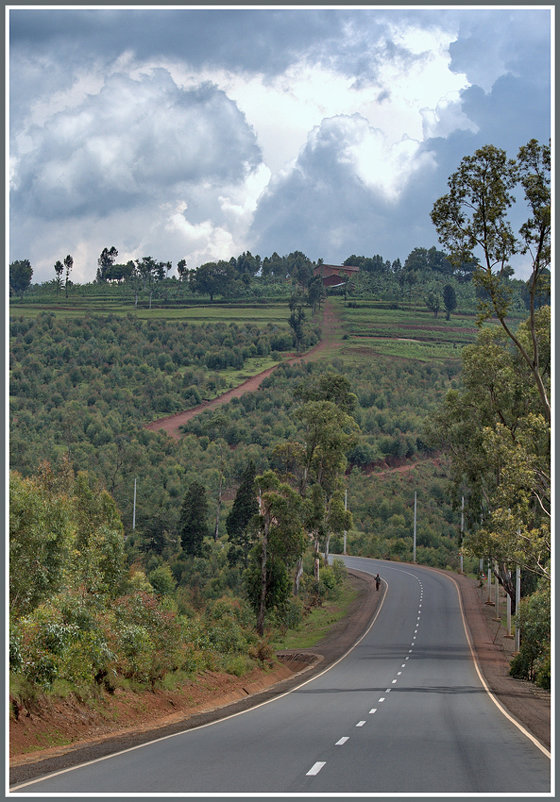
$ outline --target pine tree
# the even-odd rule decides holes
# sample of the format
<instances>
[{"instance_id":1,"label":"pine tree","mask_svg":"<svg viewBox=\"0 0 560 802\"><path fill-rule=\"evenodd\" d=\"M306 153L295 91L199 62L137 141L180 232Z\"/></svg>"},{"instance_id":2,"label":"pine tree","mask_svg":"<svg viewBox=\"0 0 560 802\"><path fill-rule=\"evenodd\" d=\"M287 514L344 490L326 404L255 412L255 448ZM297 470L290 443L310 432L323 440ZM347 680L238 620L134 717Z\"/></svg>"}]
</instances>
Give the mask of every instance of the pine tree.
<instances>
[{"instance_id":1,"label":"pine tree","mask_svg":"<svg viewBox=\"0 0 560 802\"><path fill-rule=\"evenodd\" d=\"M242 560L246 566L248 553L251 545L251 537L248 531L249 522L258 512L258 505L255 486L255 475L256 471L254 463L250 460L243 473L232 508L226 519L226 528L231 546L229 553L230 561L234 563Z\"/></svg>"},{"instance_id":2,"label":"pine tree","mask_svg":"<svg viewBox=\"0 0 560 802\"><path fill-rule=\"evenodd\" d=\"M206 495L206 488L195 480L190 485L184 497L181 509L179 523L179 530L183 551L187 554L198 556L202 554L203 538L209 534L207 519L208 507Z\"/></svg>"}]
</instances>

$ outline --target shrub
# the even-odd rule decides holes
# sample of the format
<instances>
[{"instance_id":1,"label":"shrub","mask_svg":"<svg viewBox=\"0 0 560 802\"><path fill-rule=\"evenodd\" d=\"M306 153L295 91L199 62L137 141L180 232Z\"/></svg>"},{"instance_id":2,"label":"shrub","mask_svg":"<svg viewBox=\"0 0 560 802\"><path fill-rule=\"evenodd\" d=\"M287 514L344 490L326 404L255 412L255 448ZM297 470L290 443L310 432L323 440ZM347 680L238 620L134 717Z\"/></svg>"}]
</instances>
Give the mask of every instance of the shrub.
<instances>
[{"instance_id":1,"label":"shrub","mask_svg":"<svg viewBox=\"0 0 560 802\"><path fill-rule=\"evenodd\" d=\"M550 684L550 597L549 590L545 585L541 585L532 595L521 599L517 619L521 634L520 650L510 663L510 674L515 677L525 679L536 682L538 676L540 682L545 684L540 687L545 687L548 680Z\"/></svg>"},{"instance_id":2,"label":"shrub","mask_svg":"<svg viewBox=\"0 0 560 802\"><path fill-rule=\"evenodd\" d=\"M253 668L253 664L250 658L246 655L236 655L234 656L228 656L223 662L223 668L228 673L240 677L246 674Z\"/></svg>"}]
</instances>

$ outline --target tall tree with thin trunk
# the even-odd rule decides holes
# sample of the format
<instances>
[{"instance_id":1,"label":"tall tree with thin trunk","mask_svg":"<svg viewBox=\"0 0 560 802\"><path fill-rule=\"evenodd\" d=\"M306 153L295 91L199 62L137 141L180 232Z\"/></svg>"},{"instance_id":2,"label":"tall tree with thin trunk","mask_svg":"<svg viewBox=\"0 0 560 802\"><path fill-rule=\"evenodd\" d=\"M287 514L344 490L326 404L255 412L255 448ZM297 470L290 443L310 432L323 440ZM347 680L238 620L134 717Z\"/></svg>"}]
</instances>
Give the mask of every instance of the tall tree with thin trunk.
<instances>
[{"instance_id":1,"label":"tall tree with thin trunk","mask_svg":"<svg viewBox=\"0 0 560 802\"><path fill-rule=\"evenodd\" d=\"M57 260L54 266L55 273L56 275L57 293L59 293L62 285L62 276L64 271L64 267L63 263L59 260Z\"/></svg>"},{"instance_id":2,"label":"tall tree with thin trunk","mask_svg":"<svg viewBox=\"0 0 560 802\"><path fill-rule=\"evenodd\" d=\"M551 260L551 198L550 181L551 153L549 145L541 145L534 139L518 151L517 159L508 159L505 151L490 145L478 149L474 154L463 158L458 169L448 180L449 192L435 202L430 215L442 243L449 249L452 261L457 264L476 260L477 267L473 277L476 284L484 288L489 300L481 302L480 322L494 315L529 367L539 393L544 416L550 423L551 413L549 396L542 377L535 317L535 298L547 278ZM526 345L513 330L508 318L511 297L507 281L512 272L510 261L515 254L524 255L529 262L531 273L528 283L530 302L529 330L531 334L530 342ZM513 232L510 211L516 201L516 191L523 194L528 216L516 236Z\"/></svg>"},{"instance_id":3,"label":"tall tree with thin trunk","mask_svg":"<svg viewBox=\"0 0 560 802\"><path fill-rule=\"evenodd\" d=\"M65 295L68 299L69 279L70 273L73 267L74 260L69 253L64 260L64 264L66 272L65 289Z\"/></svg>"},{"instance_id":4,"label":"tall tree with thin trunk","mask_svg":"<svg viewBox=\"0 0 560 802\"><path fill-rule=\"evenodd\" d=\"M254 479L259 492L259 513L256 519L256 534L258 542L253 554L256 561L247 575L249 595L257 613L256 629L259 635L263 636L266 613L275 604L282 603L289 591L287 566L295 562L304 549L305 543L303 528L303 505L301 497L289 485L282 483L272 471L267 471Z\"/></svg>"}]
</instances>

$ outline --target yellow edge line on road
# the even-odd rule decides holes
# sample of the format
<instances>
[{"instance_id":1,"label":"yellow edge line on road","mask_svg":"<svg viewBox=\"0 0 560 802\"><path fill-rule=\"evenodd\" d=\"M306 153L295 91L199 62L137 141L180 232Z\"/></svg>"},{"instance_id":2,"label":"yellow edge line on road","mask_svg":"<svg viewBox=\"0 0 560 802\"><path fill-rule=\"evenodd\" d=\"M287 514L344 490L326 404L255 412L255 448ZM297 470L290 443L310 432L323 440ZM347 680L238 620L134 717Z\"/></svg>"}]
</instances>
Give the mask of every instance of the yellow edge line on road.
<instances>
[{"instance_id":1,"label":"yellow edge line on road","mask_svg":"<svg viewBox=\"0 0 560 802\"><path fill-rule=\"evenodd\" d=\"M321 672L279 695L251 707L245 710L234 713L204 724L154 739L144 743L116 752L36 778L12 787L11 792L19 790L32 785L93 764L134 751L158 742L196 731L244 714L278 700L320 677L336 666L340 662L365 638L375 623L384 603L388 587L387 580L382 580L385 586L381 600L367 629L343 655ZM255 796L251 793L247 793L242 796ZM144 794L137 794L138 797ZM351 569L358 571L360 569Z\"/></svg>"},{"instance_id":2,"label":"yellow edge line on road","mask_svg":"<svg viewBox=\"0 0 560 802\"><path fill-rule=\"evenodd\" d=\"M445 576L454 584L457 593L463 625L469 648L474 665L478 676L488 696L504 716L512 723L547 757L551 760L551 753L522 725L506 710L490 690L481 671L478 660L473 646L464 612L462 600L459 586L455 579L447 574L440 572Z\"/></svg>"}]
</instances>

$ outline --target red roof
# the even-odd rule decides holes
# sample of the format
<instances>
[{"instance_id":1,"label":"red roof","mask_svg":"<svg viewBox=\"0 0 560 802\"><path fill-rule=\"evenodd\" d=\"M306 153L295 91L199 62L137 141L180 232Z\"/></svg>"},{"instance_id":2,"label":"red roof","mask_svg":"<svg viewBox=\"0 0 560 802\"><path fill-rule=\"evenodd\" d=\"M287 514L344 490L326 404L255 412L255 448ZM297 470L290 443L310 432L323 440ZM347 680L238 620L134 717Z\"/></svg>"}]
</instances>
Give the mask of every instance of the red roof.
<instances>
[{"instance_id":1,"label":"red roof","mask_svg":"<svg viewBox=\"0 0 560 802\"><path fill-rule=\"evenodd\" d=\"M356 266L344 265L341 266L321 264L316 266L314 269L314 276L320 275L324 278L335 275L341 277L348 276L358 273L360 268Z\"/></svg>"}]
</instances>

